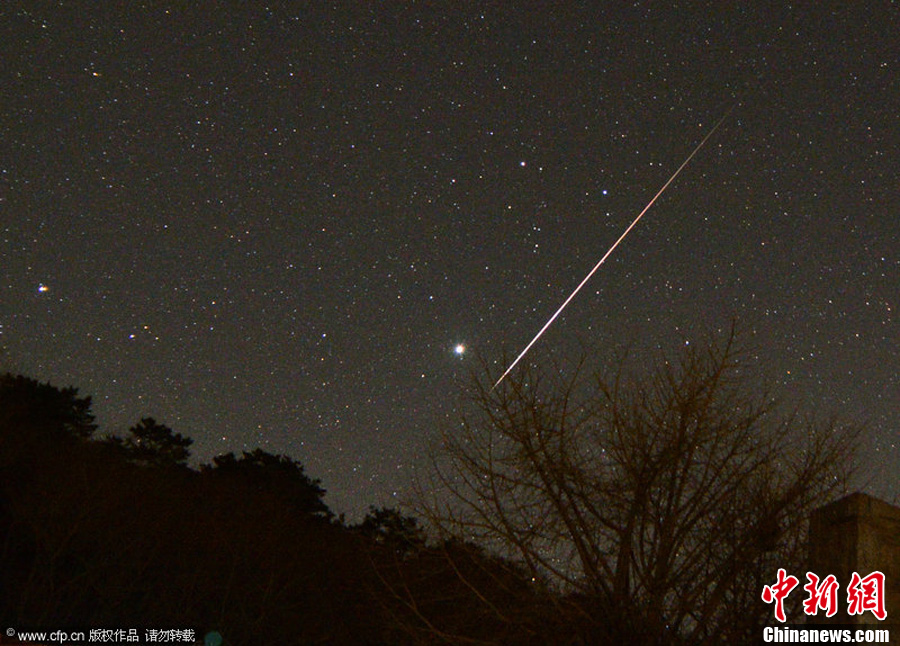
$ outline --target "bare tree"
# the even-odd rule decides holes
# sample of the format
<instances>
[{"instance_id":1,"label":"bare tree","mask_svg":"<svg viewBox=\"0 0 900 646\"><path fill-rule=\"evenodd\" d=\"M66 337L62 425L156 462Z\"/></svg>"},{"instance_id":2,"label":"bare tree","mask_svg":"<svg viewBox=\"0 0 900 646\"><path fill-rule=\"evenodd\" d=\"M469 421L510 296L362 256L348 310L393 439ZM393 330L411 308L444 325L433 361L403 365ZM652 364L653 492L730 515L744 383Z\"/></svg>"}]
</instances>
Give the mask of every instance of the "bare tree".
<instances>
[{"instance_id":1,"label":"bare tree","mask_svg":"<svg viewBox=\"0 0 900 646\"><path fill-rule=\"evenodd\" d=\"M473 381L472 411L460 426L446 433L433 465L439 493L419 513L448 537L474 542L521 563L536 586L545 586L572 633L553 636L558 643L706 643L759 638L757 630L772 618L772 610L759 600L763 585L773 581L778 566L805 572L806 526L809 512L847 489L859 429L782 413L770 396L755 389L732 333L724 342L687 350L674 362L665 360L641 379L626 379L622 369L611 379L584 371L584 362L567 378L562 371L519 370L493 390L494 374Z\"/></svg>"}]
</instances>

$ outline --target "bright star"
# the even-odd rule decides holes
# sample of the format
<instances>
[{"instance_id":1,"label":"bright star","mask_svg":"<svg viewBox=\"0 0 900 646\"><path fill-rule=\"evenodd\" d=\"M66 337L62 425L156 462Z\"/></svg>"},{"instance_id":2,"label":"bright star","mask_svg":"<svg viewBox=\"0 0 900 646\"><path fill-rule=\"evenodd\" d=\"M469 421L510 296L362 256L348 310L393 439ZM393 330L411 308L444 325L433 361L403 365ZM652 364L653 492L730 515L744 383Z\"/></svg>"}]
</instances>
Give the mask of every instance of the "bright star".
<instances>
[{"instance_id":1,"label":"bright star","mask_svg":"<svg viewBox=\"0 0 900 646\"><path fill-rule=\"evenodd\" d=\"M462 356L465 353L466 349L465 345L460 343L455 346L454 351L458 356Z\"/></svg>"}]
</instances>

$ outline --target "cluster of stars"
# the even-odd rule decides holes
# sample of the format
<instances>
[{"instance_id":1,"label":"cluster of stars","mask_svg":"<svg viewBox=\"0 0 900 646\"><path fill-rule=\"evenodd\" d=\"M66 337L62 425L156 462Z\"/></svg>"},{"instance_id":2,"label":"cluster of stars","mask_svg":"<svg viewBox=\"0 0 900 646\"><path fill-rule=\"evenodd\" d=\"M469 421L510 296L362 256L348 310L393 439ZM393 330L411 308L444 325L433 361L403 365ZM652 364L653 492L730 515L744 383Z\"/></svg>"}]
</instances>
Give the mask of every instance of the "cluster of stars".
<instances>
[{"instance_id":1,"label":"cluster of stars","mask_svg":"<svg viewBox=\"0 0 900 646\"><path fill-rule=\"evenodd\" d=\"M434 432L458 419L456 390L476 352L489 366L522 347L728 106L737 104L732 117L541 342L560 358L590 347L592 362L606 367L627 349L644 364L737 320L761 367L791 404L870 420L873 431L863 454L876 478L871 492L888 497L898 458L900 333L894 308L900 276L900 226L895 214L900 70L894 65L897 13L873 8L813 18L818 9L711 3L689 6L614 4L555 13L530 9L371 5L235 6L212 13L138 6L100 11L55 4L8 12L16 42L3 59L9 82L0 122L0 202L4 214L0 244L0 321L6 360L17 370L92 394L103 430L116 433L148 414L193 438L196 460L259 446L300 459L329 492L328 504L351 515L402 498Z\"/></svg>"}]
</instances>

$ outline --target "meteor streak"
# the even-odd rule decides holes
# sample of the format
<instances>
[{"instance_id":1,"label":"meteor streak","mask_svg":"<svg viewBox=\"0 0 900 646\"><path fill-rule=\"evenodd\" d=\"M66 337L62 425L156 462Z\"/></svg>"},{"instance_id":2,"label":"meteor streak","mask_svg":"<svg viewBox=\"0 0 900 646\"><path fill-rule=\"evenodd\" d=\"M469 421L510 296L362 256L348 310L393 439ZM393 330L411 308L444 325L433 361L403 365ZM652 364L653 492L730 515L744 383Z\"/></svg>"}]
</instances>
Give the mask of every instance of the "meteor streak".
<instances>
[{"instance_id":1,"label":"meteor streak","mask_svg":"<svg viewBox=\"0 0 900 646\"><path fill-rule=\"evenodd\" d=\"M625 238L655 202L712 136L733 110L733 105L702 140L631 223L627 228L566 299L523 350L510 365L493 386L491 390L495 389L511 371L543 334L616 248Z\"/></svg>"}]
</instances>

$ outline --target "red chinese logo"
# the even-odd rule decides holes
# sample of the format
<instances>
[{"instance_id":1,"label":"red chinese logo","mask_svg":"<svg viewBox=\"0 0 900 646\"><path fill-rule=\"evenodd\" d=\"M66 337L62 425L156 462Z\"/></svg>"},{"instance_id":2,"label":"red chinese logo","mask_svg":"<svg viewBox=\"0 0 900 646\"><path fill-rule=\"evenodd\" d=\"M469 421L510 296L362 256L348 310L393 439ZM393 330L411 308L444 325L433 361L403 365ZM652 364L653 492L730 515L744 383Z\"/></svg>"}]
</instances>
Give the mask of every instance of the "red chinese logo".
<instances>
[{"instance_id":1,"label":"red chinese logo","mask_svg":"<svg viewBox=\"0 0 900 646\"><path fill-rule=\"evenodd\" d=\"M884 597L885 577L882 572L876 571L863 578L855 571L847 588L848 615L860 615L869 610L879 620L884 620L887 616ZM803 604L803 609L806 615L816 615L819 610L824 610L829 618L837 613L839 583L834 575L828 575L823 579L811 572L807 572L808 583L802 588L809 594ZM764 585L762 593L762 600L767 603L775 603L774 613L777 620L782 623L786 621L784 602L793 589L800 583L796 577L787 574L783 568L778 568L777 581L771 585Z\"/></svg>"},{"instance_id":2,"label":"red chinese logo","mask_svg":"<svg viewBox=\"0 0 900 646\"><path fill-rule=\"evenodd\" d=\"M809 593L809 597L803 603L804 612L808 615L816 615L818 610L822 609L826 611L826 617L833 617L837 612L837 599L838 583L835 575L828 575L820 584L818 576L808 571L806 575L809 582L803 588Z\"/></svg>"},{"instance_id":3,"label":"red chinese logo","mask_svg":"<svg viewBox=\"0 0 900 646\"><path fill-rule=\"evenodd\" d=\"M765 585L762 592L762 600L767 603L775 602L775 616L777 620L783 623L786 619L784 608L784 600L789 594L798 584L799 580L792 575L786 576L786 572L783 568L779 568L777 574L777 581L773 586Z\"/></svg>"},{"instance_id":4,"label":"red chinese logo","mask_svg":"<svg viewBox=\"0 0 900 646\"><path fill-rule=\"evenodd\" d=\"M884 596L884 586L885 578L883 572L876 571L863 578L854 571L848 590L848 614L852 615L861 614L869 610L880 620L885 620L886 614Z\"/></svg>"}]
</instances>

